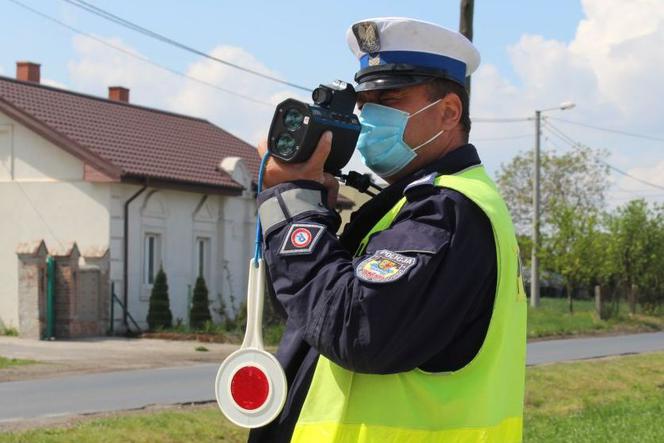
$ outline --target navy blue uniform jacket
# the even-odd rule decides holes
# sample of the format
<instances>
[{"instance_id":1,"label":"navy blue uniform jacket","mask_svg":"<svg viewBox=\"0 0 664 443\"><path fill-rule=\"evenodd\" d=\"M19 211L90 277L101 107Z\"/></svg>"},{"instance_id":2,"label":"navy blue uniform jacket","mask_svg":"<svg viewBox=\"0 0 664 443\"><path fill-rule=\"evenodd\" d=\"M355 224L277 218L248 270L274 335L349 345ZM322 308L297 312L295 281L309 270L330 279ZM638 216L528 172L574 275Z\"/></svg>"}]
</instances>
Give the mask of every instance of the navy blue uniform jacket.
<instances>
[{"instance_id":1,"label":"navy blue uniform jacket","mask_svg":"<svg viewBox=\"0 0 664 443\"><path fill-rule=\"evenodd\" d=\"M271 424L250 433L249 442L285 442L289 441L310 384L318 357L320 353L344 368L361 373L386 374L411 370L418 367L431 372L449 371L461 368L475 356L485 337L492 311L496 282L496 253L491 225L486 215L468 198L453 190L424 185L409 188L405 192L408 200L389 228L371 237L364 255L353 258L360 241L382 216L401 198L410 183L431 173L452 174L481 163L473 145L464 145L408 177L391 185L356 211L340 237L336 236L340 221L338 214L330 210L296 216L268 232L264 241L264 255L274 295L287 315L286 329L276 356L285 369L289 392L283 412ZM386 253L378 251L389 251L406 258L396 274L382 282L364 278L357 267L374 257L380 258ZM287 234L293 234L291 225L300 223L324 226L309 254L282 254ZM259 204L278 193L298 187L321 190L326 202L325 189L316 183L305 181L280 184L261 193L258 197Z\"/></svg>"}]
</instances>

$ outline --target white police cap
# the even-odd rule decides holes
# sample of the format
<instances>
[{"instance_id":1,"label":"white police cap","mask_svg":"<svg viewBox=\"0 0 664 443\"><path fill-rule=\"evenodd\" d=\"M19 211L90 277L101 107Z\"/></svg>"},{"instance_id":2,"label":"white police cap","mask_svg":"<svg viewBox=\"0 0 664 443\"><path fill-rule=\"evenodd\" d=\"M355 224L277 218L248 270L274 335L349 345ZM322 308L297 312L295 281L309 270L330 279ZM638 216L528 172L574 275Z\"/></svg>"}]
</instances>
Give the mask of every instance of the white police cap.
<instances>
[{"instance_id":1,"label":"white police cap","mask_svg":"<svg viewBox=\"0 0 664 443\"><path fill-rule=\"evenodd\" d=\"M473 73L480 64L480 54L472 43L462 34L432 23L404 17L383 17L363 20L352 25L347 32L347 40L350 48L360 62L360 70L356 73L357 91L397 88L421 83L434 78L442 78L454 81L465 86L465 78Z\"/></svg>"}]
</instances>

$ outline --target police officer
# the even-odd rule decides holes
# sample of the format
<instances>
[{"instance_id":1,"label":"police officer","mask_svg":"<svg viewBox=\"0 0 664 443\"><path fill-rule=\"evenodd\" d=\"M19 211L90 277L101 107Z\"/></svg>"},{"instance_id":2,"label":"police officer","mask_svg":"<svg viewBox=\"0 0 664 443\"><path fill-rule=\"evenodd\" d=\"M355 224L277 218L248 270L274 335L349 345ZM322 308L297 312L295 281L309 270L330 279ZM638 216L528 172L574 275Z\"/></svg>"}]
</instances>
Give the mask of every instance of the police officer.
<instances>
[{"instance_id":1,"label":"police officer","mask_svg":"<svg viewBox=\"0 0 664 443\"><path fill-rule=\"evenodd\" d=\"M340 237L335 236L341 220L333 210L339 184L322 170L331 145L331 133L324 134L311 158L303 164L285 164L271 158L265 173L266 190L257 197L264 231L264 254L275 295L288 316L286 330L277 355L287 374L289 393L283 412L271 425L251 431L250 442L429 442L446 441L521 442L525 360L525 296L519 272L518 250L509 213L472 145L468 144L470 125L465 78L479 66L479 53L464 36L434 24L406 18L376 18L354 24L347 33L349 46L362 65L356 76L362 130L357 147L366 165L390 185L356 212Z\"/></svg>"}]
</instances>

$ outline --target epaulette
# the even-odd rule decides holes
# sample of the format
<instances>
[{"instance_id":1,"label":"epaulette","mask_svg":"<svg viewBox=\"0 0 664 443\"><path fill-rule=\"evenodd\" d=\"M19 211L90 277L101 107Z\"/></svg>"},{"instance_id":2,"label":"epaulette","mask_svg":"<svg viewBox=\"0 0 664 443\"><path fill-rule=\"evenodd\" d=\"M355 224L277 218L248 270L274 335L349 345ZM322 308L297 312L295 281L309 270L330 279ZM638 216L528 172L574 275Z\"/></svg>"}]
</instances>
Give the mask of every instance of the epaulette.
<instances>
[{"instance_id":1,"label":"epaulette","mask_svg":"<svg viewBox=\"0 0 664 443\"><path fill-rule=\"evenodd\" d=\"M406 186L402 194L407 198L408 201L412 201L423 196L430 195L436 192L435 181L437 177L437 173L434 172L416 180L415 180Z\"/></svg>"}]
</instances>

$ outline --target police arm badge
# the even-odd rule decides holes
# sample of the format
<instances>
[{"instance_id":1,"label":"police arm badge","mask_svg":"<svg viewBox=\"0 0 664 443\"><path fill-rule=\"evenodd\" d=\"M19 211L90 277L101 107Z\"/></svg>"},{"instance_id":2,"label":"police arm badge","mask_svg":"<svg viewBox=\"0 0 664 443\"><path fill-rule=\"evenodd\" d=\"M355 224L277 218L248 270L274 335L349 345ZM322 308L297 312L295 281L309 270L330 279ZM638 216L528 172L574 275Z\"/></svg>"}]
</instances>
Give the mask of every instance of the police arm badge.
<instances>
[{"instance_id":1,"label":"police arm badge","mask_svg":"<svg viewBox=\"0 0 664 443\"><path fill-rule=\"evenodd\" d=\"M404 276L417 262L416 258L407 256L387 250L378 250L371 256L361 261L356 267L355 271L356 277L365 282L372 283L387 283L395 281Z\"/></svg>"},{"instance_id":2,"label":"police arm badge","mask_svg":"<svg viewBox=\"0 0 664 443\"><path fill-rule=\"evenodd\" d=\"M289 229L282 243L279 253L281 255L298 255L311 254L326 228L322 225L308 223L306 224L292 224Z\"/></svg>"}]
</instances>

